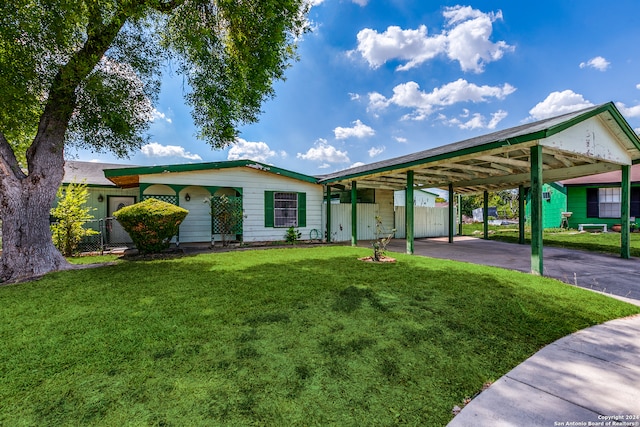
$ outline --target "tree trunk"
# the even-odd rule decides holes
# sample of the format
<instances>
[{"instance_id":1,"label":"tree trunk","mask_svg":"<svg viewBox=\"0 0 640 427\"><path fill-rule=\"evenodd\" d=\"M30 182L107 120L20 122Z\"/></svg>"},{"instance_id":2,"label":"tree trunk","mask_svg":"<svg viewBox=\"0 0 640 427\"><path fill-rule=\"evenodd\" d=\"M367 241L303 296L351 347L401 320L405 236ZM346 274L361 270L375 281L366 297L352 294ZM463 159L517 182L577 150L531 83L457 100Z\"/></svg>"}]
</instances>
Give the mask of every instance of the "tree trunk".
<instances>
[{"instance_id":1,"label":"tree trunk","mask_svg":"<svg viewBox=\"0 0 640 427\"><path fill-rule=\"evenodd\" d=\"M68 269L72 267L53 244L49 224L49 212L55 197L57 185L50 179L32 179L31 176L20 181L19 188L12 189L11 194L2 208L2 255L0 259L0 281L5 282L17 282L40 276L53 271Z\"/></svg>"}]
</instances>

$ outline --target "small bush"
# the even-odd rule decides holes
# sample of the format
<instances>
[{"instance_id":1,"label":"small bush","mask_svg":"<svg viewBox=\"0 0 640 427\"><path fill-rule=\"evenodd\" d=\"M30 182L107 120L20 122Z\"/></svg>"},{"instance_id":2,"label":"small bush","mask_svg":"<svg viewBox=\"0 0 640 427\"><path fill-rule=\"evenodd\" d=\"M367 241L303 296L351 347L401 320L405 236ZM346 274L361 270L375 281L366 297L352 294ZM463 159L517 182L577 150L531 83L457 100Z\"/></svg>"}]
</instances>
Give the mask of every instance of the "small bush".
<instances>
[{"instance_id":1,"label":"small bush","mask_svg":"<svg viewBox=\"0 0 640 427\"><path fill-rule=\"evenodd\" d=\"M52 233L53 243L60 251L64 256L69 257L78 252L78 246L84 237L99 234L97 231L90 229L85 229L83 225L94 217L90 212L95 209L86 206L89 193L85 183L76 183L72 182L66 188L60 187L56 195L58 202L56 206L50 210L51 215L56 218L56 222L50 226Z\"/></svg>"},{"instance_id":2,"label":"small bush","mask_svg":"<svg viewBox=\"0 0 640 427\"><path fill-rule=\"evenodd\" d=\"M188 213L186 209L153 198L149 198L139 203L125 207L113 213L114 216L129 235L141 254L157 253L169 247L171 238L178 233L180 223L184 220Z\"/></svg>"},{"instance_id":3,"label":"small bush","mask_svg":"<svg viewBox=\"0 0 640 427\"><path fill-rule=\"evenodd\" d=\"M300 239L302 234L301 233L297 228L296 230L293 226L288 228L285 234L285 240L287 243L294 244Z\"/></svg>"}]
</instances>

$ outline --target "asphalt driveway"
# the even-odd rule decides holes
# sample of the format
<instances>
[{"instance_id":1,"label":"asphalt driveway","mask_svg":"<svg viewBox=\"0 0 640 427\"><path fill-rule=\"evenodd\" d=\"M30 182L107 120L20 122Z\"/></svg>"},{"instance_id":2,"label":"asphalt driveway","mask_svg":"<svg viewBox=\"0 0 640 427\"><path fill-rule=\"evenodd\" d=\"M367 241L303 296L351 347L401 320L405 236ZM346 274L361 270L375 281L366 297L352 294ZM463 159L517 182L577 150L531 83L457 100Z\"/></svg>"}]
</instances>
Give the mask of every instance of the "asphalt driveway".
<instances>
[{"instance_id":1,"label":"asphalt driveway","mask_svg":"<svg viewBox=\"0 0 640 427\"><path fill-rule=\"evenodd\" d=\"M544 275L581 287L597 291L640 305L640 258L623 259L616 255L551 247L543 247ZM493 266L529 273L531 269L531 257L530 246L463 236L457 236L452 244L445 238L415 239L414 244L414 254L423 256L460 261ZM406 241L402 239L395 239L386 247L390 252L406 252Z\"/></svg>"}]
</instances>

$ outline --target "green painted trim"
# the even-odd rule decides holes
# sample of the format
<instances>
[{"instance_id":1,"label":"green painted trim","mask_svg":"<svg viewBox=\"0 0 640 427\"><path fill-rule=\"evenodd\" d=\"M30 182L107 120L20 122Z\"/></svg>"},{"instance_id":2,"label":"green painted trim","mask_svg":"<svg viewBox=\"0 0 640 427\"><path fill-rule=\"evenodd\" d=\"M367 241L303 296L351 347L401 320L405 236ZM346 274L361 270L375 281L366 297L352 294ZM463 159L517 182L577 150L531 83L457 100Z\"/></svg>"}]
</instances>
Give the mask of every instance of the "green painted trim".
<instances>
[{"instance_id":1,"label":"green painted trim","mask_svg":"<svg viewBox=\"0 0 640 427\"><path fill-rule=\"evenodd\" d=\"M327 185L326 188L326 242L329 243L331 242L331 186Z\"/></svg>"},{"instance_id":2,"label":"green painted trim","mask_svg":"<svg viewBox=\"0 0 640 427\"><path fill-rule=\"evenodd\" d=\"M405 195L405 214L406 246L406 250L407 254L414 254L414 171L410 169L407 173L407 179Z\"/></svg>"},{"instance_id":3,"label":"green painted trim","mask_svg":"<svg viewBox=\"0 0 640 427\"><path fill-rule=\"evenodd\" d=\"M212 162L207 163L185 164L156 166L110 169L104 169L105 178L138 175L145 175L167 173L173 173L225 169L243 167L248 167L256 170L263 171L311 183L317 183L317 178L307 175L249 160L238 160L234 161Z\"/></svg>"},{"instance_id":4,"label":"green painted trim","mask_svg":"<svg viewBox=\"0 0 640 427\"><path fill-rule=\"evenodd\" d=\"M543 178L543 171L542 146L532 146L530 150L531 154L531 215L531 274L543 275L543 223L542 200Z\"/></svg>"},{"instance_id":5,"label":"green painted trim","mask_svg":"<svg viewBox=\"0 0 640 427\"><path fill-rule=\"evenodd\" d=\"M621 252L621 258L628 259L630 258L630 191L631 186L630 177L630 165L622 165L621 168L622 175L621 180Z\"/></svg>"},{"instance_id":6,"label":"green painted trim","mask_svg":"<svg viewBox=\"0 0 640 427\"><path fill-rule=\"evenodd\" d=\"M525 225L526 219L525 196L525 190L523 185L519 185L518 190L518 230L519 228L518 243L521 244L525 244Z\"/></svg>"},{"instance_id":7,"label":"green painted trim","mask_svg":"<svg viewBox=\"0 0 640 427\"><path fill-rule=\"evenodd\" d=\"M453 185L454 184L450 183L448 188L449 194L448 193L449 207L448 212L449 216L448 239L448 243L453 243L454 232L455 228L455 215L454 194Z\"/></svg>"},{"instance_id":8,"label":"green painted trim","mask_svg":"<svg viewBox=\"0 0 640 427\"><path fill-rule=\"evenodd\" d=\"M488 199L488 192L486 189L483 193L483 239L488 240Z\"/></svg>"},{"instance_id":9,"label":"green painted trim","mask_svg":"<svg viewBox=\"0 0 640 427\"><path fill-rule=\"evenodd\" d=\"M274 228L274 191L264 191L264 217L265 221L264 224L265 228Z\"/></svg>"},{"instance_id":10,"label":"green painted trim","mask_svg":"<svg viewBox=\"0 0 640 427\"><path fill-rule=\"evenodd\" d=\"M462 205L462 194L458 194L457 197L457 201L458 221L458 235L461 236L463 235L463 215L461 207Z\"/></svg>"},{"instance_id":11,"label":"green painted trim","mask_svg":"<svg viewBox=\"0 0 640 427\"><path fill-rule=\"evenodd\" d=\"M352 207L351 216L351 227L352 231L351 240L351 246L357 246L357 240L358 242L357 233L357 225L358 221L357 212L357 186L356 181L353 181L351 188L351 209Z\"/></svg>"},{"instance_id":12,"label":"green painted trim","mask_svg":"<svg viewBox=\"0 0 640 427\"><path fill-rule=\"evenodd\" d=\"M302 227L302 228L306 227L307 223L306 218L306 192L298 192L297 200L298 204L297 208L298 222L297 227Z\"/></svg>"}]
</instances>

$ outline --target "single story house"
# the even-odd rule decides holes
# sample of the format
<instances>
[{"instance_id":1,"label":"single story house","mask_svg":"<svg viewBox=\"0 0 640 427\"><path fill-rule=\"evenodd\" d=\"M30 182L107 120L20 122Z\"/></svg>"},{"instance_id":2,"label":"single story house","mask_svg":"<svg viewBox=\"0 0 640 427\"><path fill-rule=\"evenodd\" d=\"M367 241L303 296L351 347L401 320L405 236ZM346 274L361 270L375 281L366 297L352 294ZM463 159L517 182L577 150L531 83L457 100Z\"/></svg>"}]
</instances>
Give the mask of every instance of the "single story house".
<instances>
[{"instance_id":1,"label":"single story house","mask_svg":"<svg viewBox=\"0 0 640 427\"><path fill-rule=\"evenodd\" d=\"M604 224L608 227L621 223L621 185L622 175L620 170L600 174L564 180L559 182L566 191L566 211L571 212L568 222L570 228L579 228L580 224ZM630 221L636 225L640 220L640 163L630 167Z\"/></svg>"}]
</instances>

